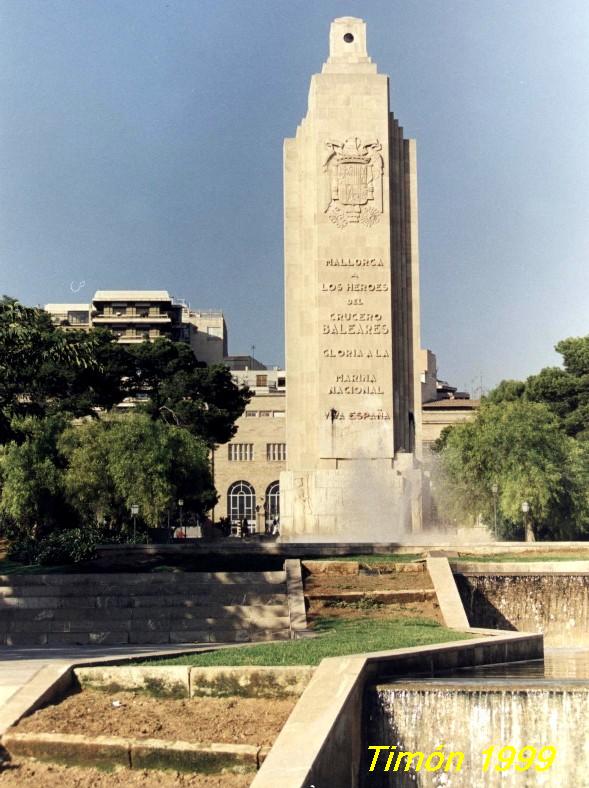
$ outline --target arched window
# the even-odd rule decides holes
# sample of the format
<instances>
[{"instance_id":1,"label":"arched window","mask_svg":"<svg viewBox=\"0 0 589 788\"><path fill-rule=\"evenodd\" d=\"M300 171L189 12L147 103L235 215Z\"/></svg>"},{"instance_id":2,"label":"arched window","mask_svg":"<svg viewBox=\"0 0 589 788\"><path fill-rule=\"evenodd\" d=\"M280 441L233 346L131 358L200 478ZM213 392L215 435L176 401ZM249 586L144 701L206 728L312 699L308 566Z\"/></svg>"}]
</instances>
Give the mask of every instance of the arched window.
<instances>
[{"instance_id":1,"label":"arched window","mask_svg":"<svg viewBox=\"0 0 589 788\"><path fill-rule=\"evenodd\" d=\"M275 519L278 525L279 524L280 518L280 490L279 481L274 481L266 488L265 502L266 524L267 529L272 526Z\"/></svg>"},{"instance_id":2,"label":"arched window","mask_svg":"<svg viewBox=\"0 0 589 788\"><path fill-rule=\"evenodd\" d=\"M232 523L241 523L244 517L251 523L255 525L255 491L252 485L245 481L241 480L232 484L228 490L227 497L227 509L228 515Z\"/></svg>"}]
</instances>

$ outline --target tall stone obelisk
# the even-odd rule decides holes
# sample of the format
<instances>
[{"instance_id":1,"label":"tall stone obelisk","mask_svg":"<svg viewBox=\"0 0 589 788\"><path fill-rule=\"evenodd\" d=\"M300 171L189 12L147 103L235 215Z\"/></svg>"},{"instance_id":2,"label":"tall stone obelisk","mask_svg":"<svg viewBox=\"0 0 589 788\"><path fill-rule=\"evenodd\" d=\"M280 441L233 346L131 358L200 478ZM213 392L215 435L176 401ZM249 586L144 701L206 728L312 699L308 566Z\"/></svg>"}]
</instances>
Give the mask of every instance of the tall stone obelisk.
<instances>
[{"instance_id":1,"label":"tall stone obelisk","mask_svg":"<svg viewBox=\"0 0 589 788\"><path fill-rule=\"evenodd\" d=\"M419 463L421 415L419 371L415 362L419 352L419 301L415 141L407 140L389 108L389 82L367 55L365 23L359 18L336 18L330 29L330 55L320 74L312 76L307 114L293 139L286 139L284 150L287 411L287 470L281 474L281 534L283 539L395 540L402 531L419 528Z\"/></svg>"}]
</instances>

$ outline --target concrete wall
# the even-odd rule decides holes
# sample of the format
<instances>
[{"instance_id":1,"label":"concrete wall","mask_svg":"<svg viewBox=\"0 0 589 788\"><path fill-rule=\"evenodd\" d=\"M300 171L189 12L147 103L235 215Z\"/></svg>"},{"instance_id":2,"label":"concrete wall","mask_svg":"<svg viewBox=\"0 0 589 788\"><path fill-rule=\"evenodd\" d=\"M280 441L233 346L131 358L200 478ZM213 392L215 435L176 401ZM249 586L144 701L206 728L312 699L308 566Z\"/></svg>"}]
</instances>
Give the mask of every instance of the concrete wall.
<instances>
[{"instance_id":1,"label":"concrete wall","mask_svg":"<svg viewBox=\"0 0 589 788\"><path fill-rule=\"evenodd\" d=\"M281 732L264 764L253 781L251 788L308 788L312 785L354 788L358 785L362 741L361 734L362 710L364 687L381 679L423 673L431 675L444 670L488 664L542 658L543 650L541 635L502 634L496 637L479 638L454 643L323 660Z\"/></svg>"}]
</instances>

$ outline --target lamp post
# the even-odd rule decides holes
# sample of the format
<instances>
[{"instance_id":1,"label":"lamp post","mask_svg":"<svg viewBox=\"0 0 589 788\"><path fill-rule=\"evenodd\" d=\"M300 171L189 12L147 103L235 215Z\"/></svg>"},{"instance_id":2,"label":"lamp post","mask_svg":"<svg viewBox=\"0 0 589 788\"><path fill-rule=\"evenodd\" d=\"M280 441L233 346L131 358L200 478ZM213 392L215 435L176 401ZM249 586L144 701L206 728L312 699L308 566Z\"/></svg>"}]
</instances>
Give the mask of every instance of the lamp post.
<instances>
[{"instance_id":1,"label":"lamp post","mask_svg":"<svg viewBox=\"0 0 589 788\"><path fill-rule=\"evenodd\" d=\"M180 515L180 530L182 533L183 525L183 510L184 502L183 498L178 500L178 504ZM186 528L184 528L184 538L186 539L187 535Z\"/></svg>"},{"instance_id":2,"label":"lamp post","mask_svg":"<svg viewBox=\"0 0 589 788\"><path fill-rule=\"evenodd\" d=\"M528 502L524 501L521 506L524 518L525 542L531 542L535 541L533 530L529 522L528 515L530 510L530 506Z\"/></svg>"},{"instance_id":3,"label":"lamp post","mask_svg":"<svg viewBox=\"0 0 589 788\"><path fill-rule=\"evenodd\" d=\"M131 512L133 516L133 536L135 542L136 536L136 517L139 512L139 506L136 504L132 504L131 507Z\"/></svg>"},{"instance_id":4,"label":"lamp post","mask_svg":"<svg viewBox=\"0 0 589 788\"><path fill-rule=\"evenodd\" d=\"M494 531L495 541L497 541L497 496L499 488L497 483L495 481L491 488L493 494L494 516Z\"/></svg>"}]
</instances>

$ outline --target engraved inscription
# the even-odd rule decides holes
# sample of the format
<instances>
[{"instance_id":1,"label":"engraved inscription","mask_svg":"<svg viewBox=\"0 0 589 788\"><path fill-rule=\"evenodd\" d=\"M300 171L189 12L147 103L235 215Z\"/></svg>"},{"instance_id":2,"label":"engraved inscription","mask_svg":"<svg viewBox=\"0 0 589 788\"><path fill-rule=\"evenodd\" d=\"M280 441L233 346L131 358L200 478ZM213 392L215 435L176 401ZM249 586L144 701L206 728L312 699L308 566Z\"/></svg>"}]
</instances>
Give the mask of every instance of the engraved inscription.
<instances>
[{"instance_id":1,"label":"engraved inscription","mask_svg":"<svg viewBox=\"0 0 589 788\"><path fill-rule=\"evenodd\" d=\"M332 360L328 369L337 371L323 379L323 391L331 400L330 419L335 418L366 422L387 420L386 412L382 410L390 385L387 372L381 380L380 365L370 369L371 360L385 360L385 367L390 354L387 338L391 330L389 321L390 289L385 263L382 257L333 257L324 257L319 260L320 328L326 345L321 350L324 359ZM339 408L345 397L351 404L354 400L363 409L347 412ZM364 409L370 402L381 408L378 412Z\"/></svg>"},{"instance_id":2,"label":"engraved inscription","mask_svg":"<svg viewBox=\"0 0 589 788\"><path fill-rule=\"evenodd\" d=\"M390 358L389 350L385 348L369 348L365 350L358 348L350 349L348 348L344 349L325 348L321 351L324 358L336 358L340 359L345 358L379 358L386 359Z\"/></svg>"},{"instance_id":3,"label":"engraved inscription","mask_svg":"<svg viewBox=\"0 0 589 788\"><path fill-rule=\"evenodd\" d=\"M388 292L389 288L388 283L371 283L349 282L345 283L341 282L321 282L321 292L332 293L344 293L360 292L365 293Z\"/></svg>"},{"instance_id":4,"label":"engraved inscription","mask_svg":"<svg viewBox=\"0 0 589 788\"><path fill-rule=\"evenodd\" d=\"M387 335L389 332L389 328L386 324L366 325L359 323L337 323L333 323L323 324L322 329L322 334L341 335Z\"/></svg>"},{"instance_id":5,"label":"engraved inscription","mask_svg":"<svg viewBox=\"0 0 589 788\"><path fill-rule=\"evenodd\" d=\"M326 267L385 267L382 258L328 258L325 262Z\"/></svg>"},{"instance_id":6,"label":"engraved inscription","mask_svg":"<svg viewBox=\"0 0 589 788\"><path fill-rule=\"evenodd\" d=\"M380 409L373 411L352 411L345 413L332 409L325 412L324 417L332 421L354 420L363 421L367 420L374 421L385 421L390 420L390 414L386 411Z\"/></svg>"}]
</instances>

